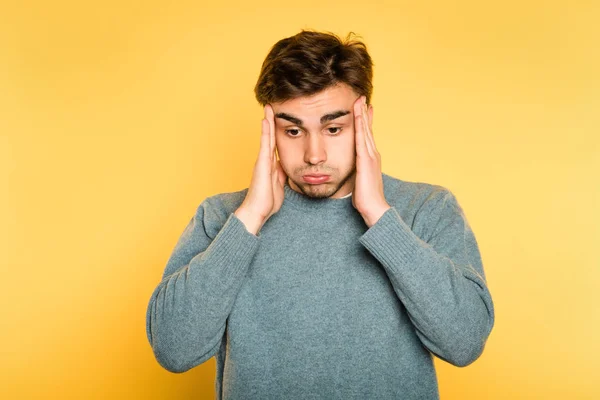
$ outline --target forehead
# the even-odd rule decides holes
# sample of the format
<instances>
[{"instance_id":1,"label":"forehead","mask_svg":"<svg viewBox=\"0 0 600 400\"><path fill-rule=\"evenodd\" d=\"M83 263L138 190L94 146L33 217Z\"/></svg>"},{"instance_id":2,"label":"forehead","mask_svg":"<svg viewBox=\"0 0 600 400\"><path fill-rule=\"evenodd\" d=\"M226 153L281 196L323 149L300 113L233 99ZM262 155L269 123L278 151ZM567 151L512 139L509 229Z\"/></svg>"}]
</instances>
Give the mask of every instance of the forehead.
<instances>
[{"instance_id":1,"label":"forehead","mask_svg":"<svg viewBox=\"0 0 600 400\"><path fill-rule=\"evenodd\" d=\"M296 116L303 119L317 119L326 113L338 110L348 110L352 112L354 103L359 96L353 91L351 87L345 84L338 84L313 95L294 98L284 102L270 104L273 108L274 113L282 112Z\"/></svg>"}]
</instances>

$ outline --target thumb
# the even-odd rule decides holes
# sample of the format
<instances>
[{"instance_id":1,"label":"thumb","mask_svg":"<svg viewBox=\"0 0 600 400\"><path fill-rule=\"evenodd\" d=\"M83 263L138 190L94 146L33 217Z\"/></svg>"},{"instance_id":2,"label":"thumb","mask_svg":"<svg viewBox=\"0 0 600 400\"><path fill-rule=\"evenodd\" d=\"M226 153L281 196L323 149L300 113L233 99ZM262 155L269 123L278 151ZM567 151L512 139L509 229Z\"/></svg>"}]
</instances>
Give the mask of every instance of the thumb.
<instances>
[{"instance_id":1,"label":"thumb","mask_svg":"<svg viewBox=\"0 0 600 400\"><path fill-rule=\"evenodd\" d=\"M284 186L285 182L287 179L287 175L284 171L279 160L275 162L277 163L276 164L278 180L280 186Z\"/></svg>"}]
</instances>

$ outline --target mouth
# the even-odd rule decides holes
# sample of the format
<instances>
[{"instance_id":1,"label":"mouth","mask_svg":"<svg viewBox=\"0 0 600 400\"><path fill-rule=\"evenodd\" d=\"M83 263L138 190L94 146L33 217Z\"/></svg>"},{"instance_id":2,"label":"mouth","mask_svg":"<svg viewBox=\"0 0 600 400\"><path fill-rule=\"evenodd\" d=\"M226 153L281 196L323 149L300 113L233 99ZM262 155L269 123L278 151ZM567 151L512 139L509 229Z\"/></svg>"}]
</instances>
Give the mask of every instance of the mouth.
<instances>
[{"instance_id":1,"label":"mouth","mask_svg":"<svg viewBox=\"0 0 600 400\"><path fill-rule=\"evenodd\" d=\"M330 179L330 175L303 175L303 179L306 183L313 184L321 184L326 182Z\"/></svg>"}]
</instances>

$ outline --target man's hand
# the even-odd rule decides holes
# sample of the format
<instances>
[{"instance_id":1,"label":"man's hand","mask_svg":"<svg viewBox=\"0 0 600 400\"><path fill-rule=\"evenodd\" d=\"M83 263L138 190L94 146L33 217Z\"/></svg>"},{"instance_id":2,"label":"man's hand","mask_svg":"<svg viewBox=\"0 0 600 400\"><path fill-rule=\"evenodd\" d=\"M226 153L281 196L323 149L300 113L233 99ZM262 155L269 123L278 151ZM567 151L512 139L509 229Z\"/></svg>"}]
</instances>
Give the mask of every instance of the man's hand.
<instances>
[{"instance_id":1,"label":"man's hand","mask_svg":"<svg viewBox=\"0 0 600 400\"><path fill-rule=\"evenodd\" d=\"M280 209L284 199L284 187L287 177L276 157L275 150L276 146L274 114L271 106L267 104L264 109L265 117L262 121L262 130L259 154L254 167L252 179L246 197L240 206L234 213L245 225L248 231L256 235L267 220Z\"/></svg>"},{"instance_id":2,"label":"man's hand","mask_svg":"<svg viewBox=\"0 0 600 400\"><path fill-rule=\"evenodd\" d=\"M375 146L372 131L372 120L369 122L365 96L361 96L354 102L354 118L356 157L356 178L352 196L352 204L356 208L363 218L368 227L373 226L379 219L390 207L384 195L384 189L381 168L381 157Z\"/></svg>"}]
</instances>

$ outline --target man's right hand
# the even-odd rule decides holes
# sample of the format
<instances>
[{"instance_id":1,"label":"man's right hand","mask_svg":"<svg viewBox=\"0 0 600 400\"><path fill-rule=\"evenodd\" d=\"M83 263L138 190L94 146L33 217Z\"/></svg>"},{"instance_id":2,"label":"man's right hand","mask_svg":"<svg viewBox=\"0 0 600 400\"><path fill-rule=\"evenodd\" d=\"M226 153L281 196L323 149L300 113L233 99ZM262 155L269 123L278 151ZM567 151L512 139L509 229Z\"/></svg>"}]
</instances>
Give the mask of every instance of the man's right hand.
<instances>
[{"instance_id":1,"label":"man's right hand","mask_svg":"<svg viewBox=\"0 0 600 400\"><path fill-rule=\"evenodd\" d=\"M274 114L271 106L267 104L264 109L265 117L262 121L262 130L259 154L254 167L251 183L244 201L234 213L244 224L248 231L256 235L267 220L280 209L284 199L284 187L287 177L276 156L275 151L276 147Z\"/></svg>"}]
</instances>

